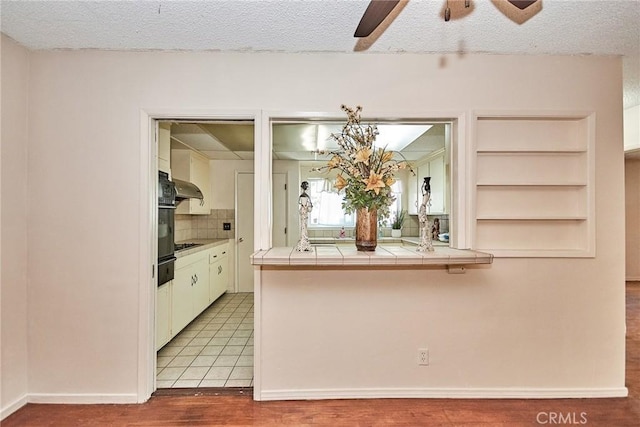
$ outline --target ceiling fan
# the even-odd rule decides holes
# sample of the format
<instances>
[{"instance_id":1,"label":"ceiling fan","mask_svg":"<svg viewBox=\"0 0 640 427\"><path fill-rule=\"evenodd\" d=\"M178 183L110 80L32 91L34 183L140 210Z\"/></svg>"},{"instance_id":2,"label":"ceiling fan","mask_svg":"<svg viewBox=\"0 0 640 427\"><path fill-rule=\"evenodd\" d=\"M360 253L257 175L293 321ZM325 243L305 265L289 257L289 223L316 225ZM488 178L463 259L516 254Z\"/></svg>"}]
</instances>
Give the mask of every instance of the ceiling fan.
<instances>
[{"instance_id":1,"label":"ceiling fan","mask_svg":"<svg viewBox=\"0 0 640 427\"><path fill-rule=\"evenodd\" d=\"M372 0L365 11L355 32L354 37L367 37L378 27L397 5L401 0ZM506 0L511 4L521 10L523 10L540 0ZM450 17L450 10L447 4L444 15L445 17L445 21L449 21ZM465 7L469 7L470 4L470 0L465 0Z\"/></svg>"}]
</instances>

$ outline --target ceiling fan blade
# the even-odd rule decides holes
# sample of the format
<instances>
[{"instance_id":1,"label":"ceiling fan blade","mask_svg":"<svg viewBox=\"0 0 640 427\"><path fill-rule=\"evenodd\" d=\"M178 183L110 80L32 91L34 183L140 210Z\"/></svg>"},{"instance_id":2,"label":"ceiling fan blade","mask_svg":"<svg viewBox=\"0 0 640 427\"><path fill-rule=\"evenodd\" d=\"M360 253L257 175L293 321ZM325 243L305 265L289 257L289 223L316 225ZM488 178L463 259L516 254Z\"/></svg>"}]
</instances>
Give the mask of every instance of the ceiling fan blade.
<instances>
[{"instance_id":1,"label":"ceiling fan blade","mask_svg":"<svg viewBox=\"0 0 640 427\"><path fill-rule=\"evenodd\" d=\"M508 0L508 2L520 9L523 10L535 3L536 3L537 0Z\"/></svg>"},{"instance_id":2,"label":"ceiling fan blade","mask_svg":"<svg viewBox=\"0 0 640 427\"><path fill-rule=\"evenodd\" d=\"M401 0L372 0L365 11L355 32L354 37L366 37L370 35L389 14L400 1Z\"/></svg>"}]
</instances>

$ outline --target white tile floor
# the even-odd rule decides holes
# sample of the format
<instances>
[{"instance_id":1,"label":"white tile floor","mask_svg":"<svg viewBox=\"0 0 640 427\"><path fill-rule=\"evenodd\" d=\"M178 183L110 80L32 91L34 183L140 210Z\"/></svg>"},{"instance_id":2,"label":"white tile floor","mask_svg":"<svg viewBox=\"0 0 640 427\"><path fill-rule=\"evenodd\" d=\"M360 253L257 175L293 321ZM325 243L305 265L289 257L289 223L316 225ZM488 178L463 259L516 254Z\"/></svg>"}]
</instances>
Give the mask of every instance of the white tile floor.
<instances>
[{"instance_id":1,"label":"white tile floor","mask_svg":"<svg viewBox=\"0 0 640 427\"><path fill-rule=\"evenodd\" d=\"M246 387L253 386L253 321L253 293L238 293L236 294L224 294L157 353L157 388L233 387Z\"/></svg>"}]
</instances>

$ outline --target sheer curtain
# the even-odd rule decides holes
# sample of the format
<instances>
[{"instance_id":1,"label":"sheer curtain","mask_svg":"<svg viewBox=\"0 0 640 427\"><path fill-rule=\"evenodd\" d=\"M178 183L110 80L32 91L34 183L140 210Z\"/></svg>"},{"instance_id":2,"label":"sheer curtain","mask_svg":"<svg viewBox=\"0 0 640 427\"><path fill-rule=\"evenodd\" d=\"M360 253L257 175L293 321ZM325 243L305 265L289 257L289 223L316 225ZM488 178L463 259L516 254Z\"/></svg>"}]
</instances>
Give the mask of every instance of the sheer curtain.
<instances>
[{"instance_id":1,"label":"sheer curtain","mask_svg":"<svg viewBox=\"0 0 640 427\"><path fill-rule=\"evenodd\" d=\"M353 227L355 224L355 214L345 214L342 208L343 197L343 193L338 193L333 184L332 180L326 178L322 179L314 178L316 179L308 179L309 185L309 192L313 205L313 209L310 215L310 226L325 227ZM395 202L390 206L390 217L384 221L385 225L389 226L390 222L401 209L402 181L398 181L392 185L393 194L396 198Z\"/></svg>"},{"instance_id":2,"label":"sheer curtain","mask_svg":"<svg viewBox=\"0 0 640 427\"><path fill-rule=\"evenodd\" d=\"M345 214L342 208L343 195L337 192L333 185L333 181L328 179L309 179L310 188L309 189L314 207L310 216L311 226L318 226L339 227L343 226L348 227L354 226L354 216Z\"/></svg>"}]
</instances>

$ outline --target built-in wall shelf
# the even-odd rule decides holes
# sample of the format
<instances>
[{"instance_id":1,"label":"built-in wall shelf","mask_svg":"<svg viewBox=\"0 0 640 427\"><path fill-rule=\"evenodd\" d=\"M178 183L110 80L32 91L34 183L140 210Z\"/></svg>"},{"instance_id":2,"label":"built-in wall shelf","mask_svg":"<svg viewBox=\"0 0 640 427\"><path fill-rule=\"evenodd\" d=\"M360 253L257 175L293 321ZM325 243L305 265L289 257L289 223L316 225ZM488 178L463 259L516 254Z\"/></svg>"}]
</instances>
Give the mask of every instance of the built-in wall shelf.
<instances>
[{"instance_id":1,"label":"built-in wall shelf","mask_svg":"<svg viewBox=\"0 0 640 427\"><path fill-rule=\"evenodd\" d=\"M475 131L474 248L485 250L502 257L589 257L595 254L594 166L593 153L595 119L591 113L563 114L535 114L517 115L494 113L478 113L475 118Z\"/></svg>"}]
</instances>

